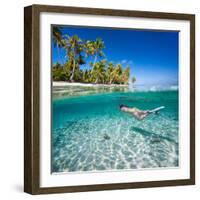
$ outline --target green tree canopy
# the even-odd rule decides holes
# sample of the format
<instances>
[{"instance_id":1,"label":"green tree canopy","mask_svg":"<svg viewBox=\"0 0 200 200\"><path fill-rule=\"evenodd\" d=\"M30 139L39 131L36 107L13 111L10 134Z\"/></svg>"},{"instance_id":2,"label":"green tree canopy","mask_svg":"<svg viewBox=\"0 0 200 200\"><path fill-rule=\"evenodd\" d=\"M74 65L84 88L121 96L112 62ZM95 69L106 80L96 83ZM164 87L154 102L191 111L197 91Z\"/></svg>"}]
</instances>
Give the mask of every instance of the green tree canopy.
<instances>
[{"instance_id":1,"label":"green tree canopy","mask_svg":"<svg viewBox=\"0 0 200 200\"><path fill-rule=\"evenodd\" d=\"M65 63L61 64L57 63L53 65L52 69L53 73L53 80L58 81L69 81L73 82L75 81L82 82L86 82L112 84L128 84L130 75L130 66L122 67L121 63L115 64L112 62L107 62L107 60L102 58L105 56L103 50L105 48L104 41L100 38L95 39L97 40L92 41L88 40L84 41L77 35L71 35L73 36L66 35L62 35L62 31L59 27L55 26L52 30L53 40L55 47L65 49L66 54L65 57ZM88 64L88 58L90 62L91 69L80 69L80 65ZM137 80L133 76L131 80L133 83Z\"/></svg>"}]
</instances>

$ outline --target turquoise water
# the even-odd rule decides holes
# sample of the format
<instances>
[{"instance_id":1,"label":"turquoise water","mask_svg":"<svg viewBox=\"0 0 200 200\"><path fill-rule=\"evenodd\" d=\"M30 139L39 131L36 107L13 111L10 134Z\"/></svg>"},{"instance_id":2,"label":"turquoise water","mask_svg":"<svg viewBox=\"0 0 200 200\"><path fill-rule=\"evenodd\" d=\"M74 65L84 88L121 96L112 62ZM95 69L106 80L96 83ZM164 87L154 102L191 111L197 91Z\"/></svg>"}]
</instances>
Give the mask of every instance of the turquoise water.
<instances>
[{"instance_id":1,"label":"turquoise water","mask_svg":"<svg viewBox=\"0 0 200 200\"><path fill-rule=\"evenodd\" d=\"M83 96L76 96L57 98L53 99L52 108L53 113L52 120L52 172L65 172L107 170L136 169L149 168L174 167L178 167L179 160L178 113L178 91L159 91L157 92L115 92L109 93L91 94ZM144 110L151 109L161 106L166 106L159 114L153 114L146 117L143 121L139 121L127 114L120 111L118 105L123 104Z\"/></svg>"}]
</instances>

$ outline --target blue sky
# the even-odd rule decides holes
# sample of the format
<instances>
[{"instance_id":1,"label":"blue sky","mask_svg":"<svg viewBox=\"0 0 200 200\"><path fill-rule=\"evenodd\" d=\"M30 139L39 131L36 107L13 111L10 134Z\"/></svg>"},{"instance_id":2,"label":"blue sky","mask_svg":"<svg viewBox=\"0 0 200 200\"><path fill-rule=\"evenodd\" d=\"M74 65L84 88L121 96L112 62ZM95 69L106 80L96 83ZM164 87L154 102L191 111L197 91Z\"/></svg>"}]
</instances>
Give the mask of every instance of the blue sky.
<instances>
[{"instance_id":1,"label":"blue sky","mask_svg":"<svg viewBox=\"0 0 200 200\"><path fill-rule=\"evenodd\" d=\"M94 40L101 37L105 44L105 49L103 50L106 56L106 60L116 63L114 64L121 63L124 68L128 64L131 69L131 76L135 76L137 80L137 85L177 85L178 79L178 32L166 31L141 30L127 29L96 28L86 27L65 26L62 30L63 34L66 34L71 36L75 34L79 36L83 40ZM52 44L52 58L53 63L59 62L63 64L66 59L64 50L58 51ZM80 67L83 69L88 68L88 63Z\"/></svg>"}]
</instances>

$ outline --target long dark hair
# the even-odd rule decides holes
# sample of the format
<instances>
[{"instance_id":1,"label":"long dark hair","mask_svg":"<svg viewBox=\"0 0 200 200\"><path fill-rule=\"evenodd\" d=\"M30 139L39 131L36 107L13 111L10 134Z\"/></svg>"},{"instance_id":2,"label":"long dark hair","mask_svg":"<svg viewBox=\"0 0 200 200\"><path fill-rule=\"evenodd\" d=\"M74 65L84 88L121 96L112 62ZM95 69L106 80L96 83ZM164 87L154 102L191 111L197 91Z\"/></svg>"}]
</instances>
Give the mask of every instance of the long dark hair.
<instances>
[{"instance_id":1,"label":"long dark hair","mask_svg":"<svg viewBox=\"0 0 200 200\"><path fill-rule=\"evenodd\" d=\"M122 107L124 107L128 108L128 106L122 104L119 106L121 110Z\"/></svg>"}]
</instances>

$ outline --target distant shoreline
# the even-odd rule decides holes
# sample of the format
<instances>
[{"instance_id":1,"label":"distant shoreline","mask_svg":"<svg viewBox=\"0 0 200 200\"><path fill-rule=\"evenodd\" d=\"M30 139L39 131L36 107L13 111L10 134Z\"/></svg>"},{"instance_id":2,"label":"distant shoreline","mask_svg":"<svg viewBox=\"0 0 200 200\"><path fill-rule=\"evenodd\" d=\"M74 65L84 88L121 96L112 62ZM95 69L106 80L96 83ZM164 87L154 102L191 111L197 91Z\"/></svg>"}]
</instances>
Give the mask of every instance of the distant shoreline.
<instances>
[{"instance_id":1,"label":"distant shoreline","mask_svg":"<svg viewBox=\"0 0 200 200\"><path fill-rule=\"evenodd\" d=\"M87 83L73 82L75 83L60 81L53 81L53 87L57 87L70 86L76 86L91 87L128 87L128 84L99 84L91 83Z\"/></svg>"}]
</instances>

